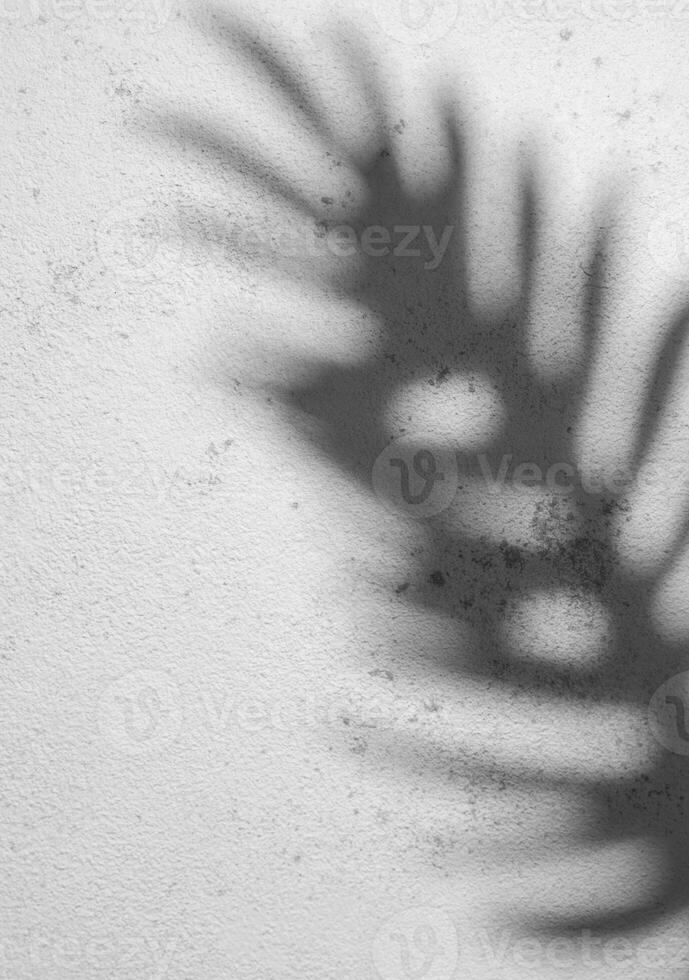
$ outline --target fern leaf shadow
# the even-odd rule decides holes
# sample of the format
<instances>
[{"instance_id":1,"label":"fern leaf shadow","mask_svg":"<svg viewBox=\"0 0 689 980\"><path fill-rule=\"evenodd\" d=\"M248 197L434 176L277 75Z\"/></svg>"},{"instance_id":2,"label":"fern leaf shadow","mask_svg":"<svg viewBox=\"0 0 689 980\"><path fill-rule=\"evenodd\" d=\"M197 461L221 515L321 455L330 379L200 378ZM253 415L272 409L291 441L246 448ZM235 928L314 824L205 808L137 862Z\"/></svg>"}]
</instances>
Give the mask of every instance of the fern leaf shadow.
<instances>
[{"instance_id":1,"label":"fern leaf shadow","mask_svg":"<svg viewBox=\"0 0 689 980\"><path fill-rule=\"evenodd\" d=\"M374 462L392 441L388 407L410 384L440 391L449 377L479 374L500 397L506 424L482 443L479 450L494 460L506 456L537 464L543 473L556 464L577 460L573 433L586 405L601 332L613 215L600 214L581 291L582 353L558 385L547 384L533 365L528 336L541 231L538 177L535 166L524 167L520 192L519 290L490 315L472 300L467 237L467 142L461 120L449 97L439 98L433 109L441 120L450 160L447 176L429 191L415 192L405 184L391 141L383 80L364 43L350 34L337 40L350 54L353 80L368 103L378 131L365 147L346 146L330 121L327 110L300 70L238 18L216 11L209 16L209 30L221 48L252 67L269 89L294 106L316 143L352 168L366 189L360 200L338 202L313 200L257 152L182 115L173 113L161 122L159 132L218 160L296 211L325 236L345 220L360 242L366 229L433 228L437 243L449 223L454 231L442 260L435 268L428 238L417 257L357 252L333 271L314 267L314 278L329 290L369 309L377 331L367 357L353 364L322 360L309 366L306 382L279 392L295 411L318 419L322 453L370 490ZM452 687L489 682L497 703L546 702L577 710L583 726L619 707L644 715L655 688L688 665L684 647L653 634L650 604L655 585L682 553L689 538L689 516L662 568L650 575L631 572L616 556L615 527L627 504L625 491L575 489L567 495L554 491L539 506L530 537L504 536L462 520L460 503L421 522L424 546L409 564L409 586L397 599L411 610L430 611L467 625L475 641L451 663L439 663L430 650L418 670ZM545 936L569 935L587 928L602 938L648 928L689 905L689 829L684 813L684 757L660 750L649 765L611 773L551 769L536 756L523 767L481 757L458 746L451 756L453 771L517 789L569 790L585 798L589 819L579 839L568 841L572 853L646 840L661 857L662 886L651 895L581 909L576 903L551 915L530 915L523 927ZM605 611L608 624L606 650L592 664L524 659L504 623L524 595L552 594L553 590L573 594ZM678 309L660 351L630 458L636 475L658 436L658 413L672 384L689 325L689 308ZM389 748L399 766L409 765L414 747L397 734ZM273 275L288 275L295 269L268 250L261 260ZM439 447L407 440L409 459ZM436 745L439 766L447 763L448 749ZM479 470L466 475L477 484L483 476Z\"/></svg>"}]
</instances>

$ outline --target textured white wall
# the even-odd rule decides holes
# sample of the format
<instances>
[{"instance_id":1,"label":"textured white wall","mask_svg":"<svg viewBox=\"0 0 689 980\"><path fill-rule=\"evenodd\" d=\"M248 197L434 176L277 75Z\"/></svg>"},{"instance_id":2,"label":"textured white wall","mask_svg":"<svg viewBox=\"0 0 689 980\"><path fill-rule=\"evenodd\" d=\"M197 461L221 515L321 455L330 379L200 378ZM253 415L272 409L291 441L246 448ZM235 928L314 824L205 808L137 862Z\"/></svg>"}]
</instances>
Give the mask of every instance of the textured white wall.
<instances>
[{"instance_id":1,"label":"textured white wall","mask_svg":"<svg viewBox=\"0 0 689 980\"><path fill-rule=\"evenodd\" d=\"M4 606L3 829L2 947L7 978L74 977L333 980L570 975L496 928L502 906L567 902L569 893L630 893L659 874L651 854L621 845L614 854L567 855L553 869L540 843L554 826L566 834L587 818L575 791L485 796L468 778L449 781L427 744L469 739L477 752L508 751L523 762L531 745L563 767L605 765L647 748L642 718L615 748L620 719L529 719L478 690L447 691L411 671L419 648L458 642L441 620L410 613L395 595L415 533L318 454L264 384L292 378L302 358L329 355L347 361L365 351L370 324L360 310L314 288L300 268L290 282L260 269L252 252L232 261L210 233L204 245L197 234L214 216L264 232L288 220L266 192L249 187L208 145L199 152L171 121L181 115L266 151L279 168L291 168L307 194L331 195L345 180L294 121L258 73L204 34L205 8L160 0L127 3L6 0L0 6L3 99L2 472ZM391 119L405 119L403 158L411 186L431 186L439 171L437 122L428 106L440 83L461 97L472 142L473 267L476 294L489 303L510 284L516 161L532 144L539 152L548 235L539 258L543 331L533 333L534 362L554 378L569 355L579 262L601 185L626 194L609 297L614 312L580 440L582 460L611 465L623 457L630 417L659 328L681 289L689 251L688 9L681 3L497 0L439 4L421 33L408 29L397 2L257 1L231 7L255 23L260 37L277 40L323 94L337 126L352 137L371 124L326 37L332 23L356 22L369 38L387 80ZM407 935L430 921L438 945L428 967L405 973L391 932ZM665 532L666 496L633 523L628 552L638 556ZM671 963L636 956L631 963L596 963L596 976L673 976ZM684 636L682 582L659 606L659 626ZM673 457L682 460L682 406L677 407ZM520 859L490 857L506 839L519 849ZM394 747L413 742L412 764L401 765ZM501 712L511 735L488 722Z\"/></svg>"}]
</instances>

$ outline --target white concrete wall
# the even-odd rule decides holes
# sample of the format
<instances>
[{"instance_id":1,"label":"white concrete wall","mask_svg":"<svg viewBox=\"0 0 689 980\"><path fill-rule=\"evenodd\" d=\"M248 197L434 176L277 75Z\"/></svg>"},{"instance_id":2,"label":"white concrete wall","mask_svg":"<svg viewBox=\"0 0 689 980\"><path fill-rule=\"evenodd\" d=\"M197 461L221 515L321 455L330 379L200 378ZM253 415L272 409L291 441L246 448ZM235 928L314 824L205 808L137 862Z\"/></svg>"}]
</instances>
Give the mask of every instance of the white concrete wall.
<instances>
[{"instance_id":1,"label":"white concrete wall","mask_svg":"<svg viewBox=\"0 0 689 980\"><path fill-rule=\"evenodd\" d=\"M268 980L405 979L392 931L414 940L414 927L432 924L440 952L415 974L427 979L570 975L537 955L534 966L497 925L503 905L567 902L567 891L629 891L659 875L651 854L571 855L553 869L540 843L553 827L575 830L583 815L575 793L513 793L508 804L440 771L430 748L416 748L411 766L399 765L394 746L423 730L422 747L437 738L454 747L494 708L465 690L456 694L459 718L413 720L435 698L452 705L455 694L413 674L414 654L426 644L454 643L442 621L409 612L394 596L414 533L319 454L264 384L292 378L302 359L329 355L349 361L365 350L371 324L359 309L313 287L299 270L290 283L260 269L252 253L234 261L179 220L200 204L203 224L217 214L261 230L286 222L286 212L215 157L175 138L171 117L181 113L266 150L278 169L291 167L307 194L328 195L343 181L304 132L290 137L293 119L257 73L204 34L204 7L159 0L130 3L5 0L0 6L3 99L2 458L4 633L2 944L5 976ZM569 0L462 0L456 20L450 4L439 5L420 42L393 1L256 0L233 6L281 45L322 93L338 126L352 137L370 124L326 38L332 23L354 22L369 38L389 84L392 119L404 118L403 160L412 187L437 177L437 123L428 107L440 82L461 97L471 137L475 292L487 302L510 283L509 253L520 139L538 148L549 235L539 258L543 333L534 332L534 359L544 373L562 369L584 240L601 186L625 192L604 358L581 430L581 458L611 464L623 457L630 416L658 331L687 277L689 202L689 9L686 4ZM556 755L615 756L596 722L578 729L576 744L561 744L557 716L546 721L546 741ZM679 976L667 962L597 964L595 976ZM663 501L636 527L633 555L663 532ZM658 613L659 625L684 636L682 587ZM489 858L507 836L528 865ZM573 974L594 975L582 961Z\"/></svg>"}]
</instances>

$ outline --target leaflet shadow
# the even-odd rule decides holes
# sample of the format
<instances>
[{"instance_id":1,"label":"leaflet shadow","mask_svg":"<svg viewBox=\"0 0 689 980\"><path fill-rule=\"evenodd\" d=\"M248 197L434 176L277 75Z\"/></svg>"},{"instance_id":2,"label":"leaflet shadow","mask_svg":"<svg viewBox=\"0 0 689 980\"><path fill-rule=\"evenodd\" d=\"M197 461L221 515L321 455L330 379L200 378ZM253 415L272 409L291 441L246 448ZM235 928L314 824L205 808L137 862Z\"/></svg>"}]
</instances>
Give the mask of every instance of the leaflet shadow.
<instances>
[{"instance_id":1,"label":"leaflet shadow","mask_svg":"<svg viewBox=\"0 0 689 980\"><path fill-rule=\"evenodd\" d=\"M479 447L494 462L506 456L537 465L543 473L563 462L576 466L575 430L589 394L600 337L613 215L600 214L586 269L582 270L580 354L558 385L546 383L532 361L528 333L534 294L535 258L539 244L539 189L534 167L524 166L518 206L520 217L519 289L498 312L485 313L471 298L468 263L466 139L452 99L439 99L434 108L442 121L450 164L446 176L427 192L415 192L404 182L386 116L385 84L372 54L353 35L340 39L350 53L353 83L362 90L378 126L373 142L354 148L343 143L299 66L291 64L240 19L214 11L210 22L219 42L259 74L269 89L292 102L323 152L354 170L366 189L359 198L311 200L257 152L178 113L163 120L160 131L242 175L300 214L330 253L326 265L297 260L302 280L313 264L314 278L329 291L370 310L373 335L365 357L354 363L323 359L308 365L303 383L280 390L280 395L296 412L317 420L320 450L373 494L371 475L376 461L395 439L406 438L391 479L406 470L420 496L444 453L455 451L445 436L417 441L391 420L390 407L401 392L420 385L440 395L453 378L478 376L501 397L505 424ZM409 609L431 611L469 627L474 641L449 665L429 656L419 668L459 687L463 681L489 681L496 698L527 696L590 711L592 739L598 718L621 706L644 717L654 690L688 664L684 646L658 637L652 629L651 601L655 590L689 544L689 506L671 552L649 573L630 570L618 557L616 542L621 516L628 508L628 486L596 489L558 485L539 496L528 535L509 535L462 520L461 502L417 521L424 544L409 561L408 583L396 598ZM599 771L559 770L534 757L515 767L490 758L472 759L459 743L453 765L455 772L471 771L476 781L500 781L509 788L567 790L584 798L589 817L579 836L569 839L571 853L592 854L636 841L653 848L662 884L633 896L566 903L555 911L520 914L524 929L543 936L566 936L588 929L597 936L634 935L689 904L689 826L684 816L686 765L683 755L660 750L649 765L601 776ZM604 652L578 663L523 656L505 625L506 615L526 596L568 592L604 611L609 625ZM689 312L679 308L662 341L630 460L632 480L637 477L660 432L658 420L688 335ZM353 253L340 228L345 223L360 244L367 229L432 228L414 243L419 254L408 256L381 248L381 235ZM293 263L268 248L255 258L278 276L296 271ZM391 749L400 765L407 764L413 748L397 737ZM439 263L437 247L448 225L453 230ZM465 473L470 486L480 485L481 472ZM212 234L225 235L221 221ZM228 242L228 254L242 247ZM603 759L610 746L599 745Z\"/></svg>"}]
</instances>

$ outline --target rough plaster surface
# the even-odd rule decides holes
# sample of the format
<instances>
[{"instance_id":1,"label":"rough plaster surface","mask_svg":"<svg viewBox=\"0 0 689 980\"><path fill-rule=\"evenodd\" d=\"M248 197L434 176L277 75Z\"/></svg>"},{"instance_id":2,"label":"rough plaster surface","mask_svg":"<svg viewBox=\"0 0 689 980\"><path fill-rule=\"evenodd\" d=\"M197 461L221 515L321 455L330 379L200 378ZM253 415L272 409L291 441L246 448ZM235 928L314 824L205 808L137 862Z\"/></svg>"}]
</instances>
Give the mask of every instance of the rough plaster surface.
<instances>
[{"instance_id":1,"label":"rough plaster surface","mask_svg":"<svg viewBox=\"0 0 689 980\"><path fill-rule=\"evenodd\" d=\"M290 172L307 195L335 195L348 182L313 141L257 70L208 37L205 8L153 0L123 6L50 0L8 0L0 6L3 92L2 323L3 701L3 976L324 980L594 975L581 958L572 972L514 944L500 922L505 908L582 906L656 887L663 870L651 849L626 841L596 850L549 847L577 836L590 817L577 784L502 793L451 773L456 750L567 774L621 772L654 751L642 716L617 705L596 712L499 695L478 684L452 687L418 669L418 651L454 649L463 637L441 614L408 609L398 595L418 532L323 456L268 387L294 381L304 360L330 356L345 364L367 354L373 324L365 309L314 287L299 261L290 280L262 268L251 247L231 256L209 229L218 216L261 235L295 218L229 166L211 143L189 138L195 124L267 152L277 173ZM603 348L579 433L580 462L612 469L623 459L660 330L684 285L689 243L688 11L680 4L471 2L419 44L392 0L372 5L283 1L244 5L263 40L275 39L322 93L336 126L352 139L372 125L348 76L346 52L332 53L327 32L334 22L360 24L389 83L390 119L405 121L399 145L410 187L432 186L444 166L431 94L441 85L460 99L471 139L472 275L477 298L489 307L514 285L515 177L521 157L537 150L546 215L532 353L539 372L556 381L572 354L581 263L603 188L623 193ZM526 596L507 623L525 656L539 657L545 630L563 658L576 657L571 629L594 661L606 611ZM637 502L620 534L620 561L651 565L674 532L681 484ZM681 568L658 588L656 630L681 641L688 629ZM472 522L513 527L533 501L519 493L464 501ZM595 976L682 976L669 959L613 963L596 963ZM659 465L684 459L687 415L678 391ZM684 921L678 915L655 930L674 954ZM417 946L406 970L395 932ZM442 425L448 407L430 403L427 425Z\"/></svg>"}]
</instances>

